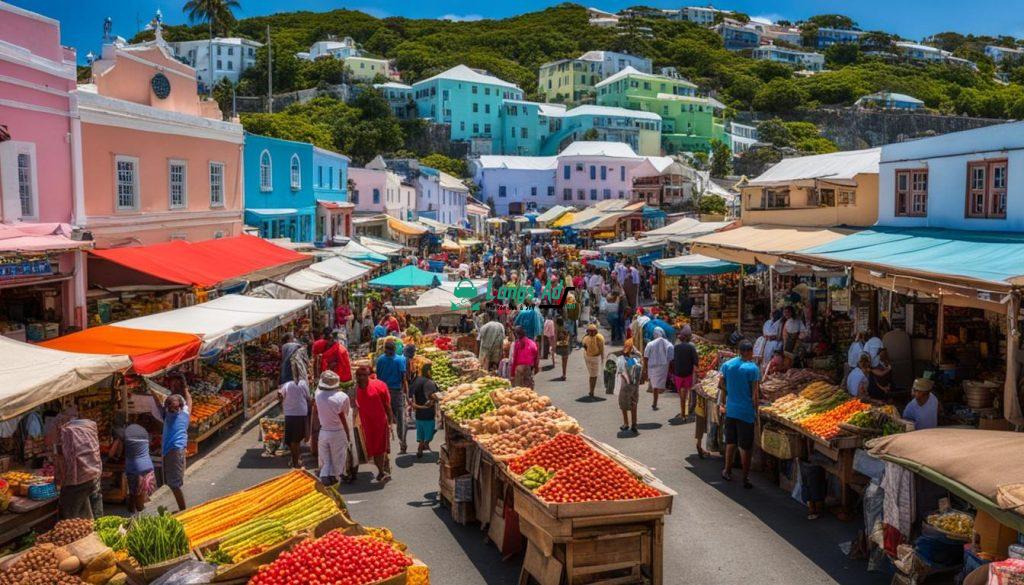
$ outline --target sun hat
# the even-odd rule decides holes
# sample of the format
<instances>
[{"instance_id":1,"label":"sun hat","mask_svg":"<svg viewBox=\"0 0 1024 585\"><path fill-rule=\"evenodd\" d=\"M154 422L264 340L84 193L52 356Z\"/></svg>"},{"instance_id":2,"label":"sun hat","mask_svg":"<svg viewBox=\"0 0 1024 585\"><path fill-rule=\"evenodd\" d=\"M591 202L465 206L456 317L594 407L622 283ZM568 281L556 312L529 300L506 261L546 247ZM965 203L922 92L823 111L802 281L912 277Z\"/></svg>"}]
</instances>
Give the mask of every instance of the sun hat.
<instances>
[{"instance_id":1,"label":"sun hat","mask_svg":"<svg viewBox=\"0 0 1024 585\"><path fill-rule=\"evenodd\" d=\"M319 389L326 390L335 390L339 388L340 384L340 378L333 370L326 370L321 374L318 386Z\"/></svg>"},{"instance_id":2,"label":"sun hat","mask_svg":"<svg viewBox=\"0 0 1024 585\"><path fill-rule=\"evenodd\" d=\"M934 386L934 381L923 378L918 378L914 380L913 387L913 391L926 392L931 392Z\"/></svg>"}]
</instances>

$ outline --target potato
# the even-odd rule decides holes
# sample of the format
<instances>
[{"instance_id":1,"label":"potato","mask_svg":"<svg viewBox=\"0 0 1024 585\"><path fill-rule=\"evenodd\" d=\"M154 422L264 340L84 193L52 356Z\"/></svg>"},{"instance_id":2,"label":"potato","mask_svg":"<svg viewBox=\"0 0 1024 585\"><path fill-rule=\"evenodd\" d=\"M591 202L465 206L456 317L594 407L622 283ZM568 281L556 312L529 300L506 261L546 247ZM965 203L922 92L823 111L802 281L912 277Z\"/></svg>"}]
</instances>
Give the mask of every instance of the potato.
<instances>
[{"instance_id":1,"label":"potato","mask_svg":"<svg viewBox=\"0 0 1024 585\"><path fill-rule=\"evenodd\" d=\"M71 574L78 572L81 568L81 562L77 557L69 555L58 563L58 569L66 573Z\"/></svg>"}]
</instances>

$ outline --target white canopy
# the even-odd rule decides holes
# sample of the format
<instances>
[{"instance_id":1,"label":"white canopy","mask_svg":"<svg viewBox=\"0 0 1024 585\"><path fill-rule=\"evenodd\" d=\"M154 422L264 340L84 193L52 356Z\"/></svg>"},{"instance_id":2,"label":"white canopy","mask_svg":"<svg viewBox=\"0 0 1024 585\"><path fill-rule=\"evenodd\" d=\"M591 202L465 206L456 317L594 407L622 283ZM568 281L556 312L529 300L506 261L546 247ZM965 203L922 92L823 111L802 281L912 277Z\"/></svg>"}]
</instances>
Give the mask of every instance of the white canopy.
<instances>
[{"instance_id":1,"label":"white canopy","mask_svg":"<svg viewBox=\"0 0 1024 585\"><path fill-rule=\"evenodd\" d=\"M375 238L367 236L360 236L359 241L362 245L370 250L384 255L395 256L401 255L404 248L402 244L395 242Z\"/></svg>"},{"instance_id":2,"label":"white canopy","mask_svg":"<svg viewBox=\"0 0 1024 585\"><path fill-rule=\"evenodd\" d=\"M854 178L859 174L869 173L878 174L881 148L873 148L864 150L842 151L832 153L784 159L771 167L763 173L749 182L749 186L767 186L784 185L803 180L819 180L842 183L853 183Z\"/></svg>"},{"instance_id":3,"label":"white canopy","mask_svg":"<svg viewBox=\"0 0 1024 585\"><path fill-rule=\"evenodd\" d=\"M663 237L647 238L642 239L632 238L600 246L599 250L605 253L633 255L638 255L664 247L667 243L667 239Z\"/></svg>"},{"instance_id":4,"label":"white canopy","mask_svg":"<svg viewBox=\"0 0 1024 585\"><path fill-rule=\"evenodd\" d=\"M291 274L277 282L270 282L254 290L253 293L260 293L271 298L280 299L302 299L309 295L322 295L339 285L337 281L321 275L307 268Z\"/></svg>"},{"instance_id":5,"label":"white canopy","mask_svg":"<svg viewBox=\"0 0 1024 585\"><path fill-rule=\"evenodd\" d=\"M444 282L439 286L426 291L419 296L415 305L399 306L395 307L396 311L407 313L413 316L424 316L457 313L472 308L473 302L486 292L488 285L488 280L471 280L472 286L476 288L477 295L472 299L462 297L455 294L455 289L466 287L464 282L460 288L459 282Z\"/></svg>"},{"instance_id":6,"label":"white canopy","mask_svg":"<svg viewBox=\"0 0 1024 585\"><path fill-rule=\"evenodd\" d=\"M205 355L214 354L228 347L254 339L296 318L312 304L310 300L272 299L231 294L205 303L119 322L117 326L154 331L165 331L195 334L203 340L201 353Z\"/></svg>"},{"instance_id":7,"label":"white canopy","mask_svg":"<svg viewBox=\"0 0 1024 585\"><path fill-rule=\"evenodd\" d=\"M310 265L307 270L314 272L317 275L331 281L333 285L344 284L358 279L364 276L371 271L371 268L344 258L330 258L330 259Z\"/></svg>"},{"instance_id":8,"label":"white canopy","mask_svg":"<svg viewBox=\"0 0 1024 585\"><path fill-rule=\"evenodd\" d=\"M42 404L85 388L117 372L130 369L132 364L129 356L74 353L55 350L20 342L0 336L0 354L3 358L0 362L0 420L7 420L24 413Z\"/></svg>"},{"instance_id":9,"label":"white canopy","mask_svg":"<svg viewBox=\"0 0 1024 585\"><path fill-rule=\"evenodd\" d=\"M575 207L556 205L540 214L536 219L538 223L543 225L556 220L566 213L568 212L575 211Z\"/></svg>"}]
</instances>

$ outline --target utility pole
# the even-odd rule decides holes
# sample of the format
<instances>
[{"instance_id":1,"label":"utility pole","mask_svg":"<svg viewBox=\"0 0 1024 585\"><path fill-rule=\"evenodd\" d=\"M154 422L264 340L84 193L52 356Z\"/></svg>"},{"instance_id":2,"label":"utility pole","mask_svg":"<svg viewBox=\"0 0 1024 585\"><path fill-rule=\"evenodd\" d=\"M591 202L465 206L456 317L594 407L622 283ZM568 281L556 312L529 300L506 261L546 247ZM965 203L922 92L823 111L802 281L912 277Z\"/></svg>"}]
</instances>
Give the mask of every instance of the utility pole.
<instances>
[{"instance_id":1,"label":"utility pole","mask_svg":"<svg viewBox=\"0 0 1024 585\"><path fill-rule=\"evenodd\" d=\"M208 16L209 37L208 58L208 78L207 82L208 86L208 95L212 99L215 74L214 64L215 66L213 47L213 27L212 29L214 15L211 12Z\"/></svg>"},{"instance_id":2,"label":"utility pole","mask_svg":"<svg viewBox=\"0 0 1024 585\"><path fill-rule=\"evenodd\" d=\"M272 70L272 48L270 31L270 27L268 23L266 30L267 48L267 57L268 95L267 94L268 101L267 105L268 113L273 113Z\"/></svg>"}]
</instances>

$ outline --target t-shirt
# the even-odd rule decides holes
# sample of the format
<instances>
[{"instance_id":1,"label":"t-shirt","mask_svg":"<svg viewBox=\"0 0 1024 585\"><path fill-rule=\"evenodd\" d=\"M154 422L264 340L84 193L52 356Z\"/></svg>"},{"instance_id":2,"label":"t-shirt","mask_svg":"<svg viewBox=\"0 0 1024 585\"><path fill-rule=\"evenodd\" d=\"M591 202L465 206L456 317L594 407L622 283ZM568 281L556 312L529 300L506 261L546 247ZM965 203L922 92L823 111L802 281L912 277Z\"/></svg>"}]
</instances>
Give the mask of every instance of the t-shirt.
<instances>
[{"instance_id":1,"label":"t-shirt","mask_svg":"<svg viewBox=\"0 0 1024 585\"><path fill-rule=\"evenodd\" d=\"M124 443L125 472L130 474L137 475L153 470L154 466L149 451L150 441L149 432L143 427L134 423L129 425L121 431L114 431Z\"/></svg>"},{"instance_id":2,"label":"t-shirt","mask_svg":"<svg viewBox=\"0 0 1024 585\"><path fill-rule=\"evenodd\" d=\"M727 394L726 399L726 417L746 422L753 423L755 419L755 411L753 401L751 384L760 379L760 371L756 364L750 361L745 361L738 356L729 360L721 366L720 370L725 380Z\"/></svg>"},{"instance_id":3,"label":"t-shirt","mask_svg":"<svg viewBox=\"0 0 1024 585\"><path fill-rule=\"evenodd\" d=\"M187 406L183 406L176 414L166 410L163 416L162 451L162 455L166 456L170 450L174 449L185 450L188 439L187 434L190 418L190 414Z\"/></svg>"},{"instance_id":4,"label":"t-shirt","mask_svg":"<svg viewBox=\"0 0 1024 585\"><path fill-rule=\"evenodd\" d=\"M852 396L856 397L859 395L859 391L861 384L866 384L868 377L861 368L855 367L850 372L847 379L846 388L848 393ZM865 392L867 389L865 386Z\"/></svg>"},{"instance_id":5,"label":"t-shirt","mask_svg":"<svg viewBox=\"0 0 1024 585\"><path fill-rule=\"evenodd\" d=\"M597 332L595 335L584 335L582 339L582 343L585 349L585 355L593 357L597 357L601 355L604 350L605 341L603 335Z\"/></svg>"},{"instance_id":6,"label":"t-shirt","mask_svg":"<svg viewBox=\"0 0 1024 585\"><path fill-rule=\"evenodd\" d=\"M527 337L533 339L540 335L542 328L542 323L538 313L533 309L527 309L520 312L515 319L515 325L523 327Z\"/></svg>"},{"instance_id":7,"label":"t-shirt","mask_svg":"<svg viewBox=\"0 0 1024 585\"><path fill-rule=\"evenodd\" d=\"M871 337L864 345L863 351L869 354L871 358L871 363L872 367L879 367L879 354L884 345L879 337Z\"/></svg>"},{"instance_id":8,"label":"t-shirt","mask_svg":"<svg viewBox=\"0 0 1024 585\"><path fill-rule=\"evenodd\" d=\"M916 399L912 399L906 406L903 412L903 418L915 422L915 430L920 430L938 427L938 399L930 393L924 405L920 405Z\"/></svg>"},{"instance_id":9,"label":"t-shirt","mask_svg":"<svg viewBox=\"0 0 1024 585\"><path fill-rule=\"evenodd\" d=\"M377 358L376 367L376 377L386 384L389 389L394 390L401 389L403 378L406 372L406 361L404 357L396 355L392 356L385 354Z\"/></svg>"},{"instance_id":10,"label":"t-shirt","mask_svg":"<svg viewBox=\"0 0 1024 585\"><path fill-rule=\"evenodd\" d=\"M663 338L658 338L647 344L644 350L644 356L648 361L648 365L653 367L658 366L667 366L671 361L673 357L674 349L671 342Z\"/></svg>"},{"instance_id":11,"label":"t-shirt","mask_svg":"<svg viewBox=\"0 0 1024 585\"><path fill-rule=\"evenodd\" d=\"M308 412L307 398L309 395L308 383L304 380L297 382L292 381L284 384L278 391L283 398L282 405L283 414L286 416L306 416Z\"/></svg>"},{"instance_id":12,"label":"t-shirt","mask_svg":"<svg viewBox=\"0 0 1024 585\"><path fill-rule=\"evenodd\" d=\"M516 341L513 348L514 357L511 365L514 371L515 367L522 365L533 366L538 363L539 352L536 343L527 336Z\"/></svg>"},{"instance_id":13,"label":"t-shirt","mask_svg":"<svg viewBox=\"0 0 1024 585\"><path fill-rule=\"evenodd\" d=\"M495 347L499 347L505 339L505 330L503 325L497 321L490 321L481 326L478 335L481 348L487 349L491 349Z\"/></svg>"},{"instance_id":14,"label":"t-shirt","mask_svg":"<svg viewBox=\"0 0 1024 585\"><path fill-rule=\"evenodd\" d=\"M678 342L673 349L673 371L674 375L685 378L692 375L696 366L699 362L699 356L695 346L689 342Z\"/></svg>"},{"instance_id":15,"label":"t-shirt","mask_svg":"<svg viewBox=\"0 0 1024 585\"><path fill-rule=\"evenodd\" d=\"M848 358L847 365L851 368L857 368L861 354L864 353L864 344L858 341L854 341L850 346L848 350Z\"/></svg>"},{"instance_id":16,"label":"t-shirt","mask_svg":"<svg viewBox=\"0 0 1024 585\"><path fill-rule=\"evenodd\" d=\"M418 376L412 383L411 390L416 406L422 406L427 404L432 395L438 392L438 387L434 381L424 376ZM432 405L429 409L423 409L417 408L414 412L416 420L434 420L435 416L435 409Z\"/></svg>"},{"instance_id":17,"label":"t-shirt","mask_svg":"<svg viewBox=\"0 0 1024 585\"><path fill-rule=\"evenodd\" d=\"M348 417L350 409L350 400L345 392L338 390L324 390L318 389L315 394L315 400L319 422L323 430L332 431L339 431L344 429L341 420L342 416Z\"/></svg>"}]
</instances>

